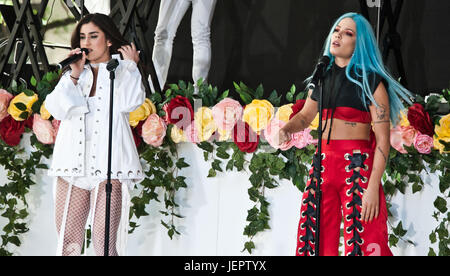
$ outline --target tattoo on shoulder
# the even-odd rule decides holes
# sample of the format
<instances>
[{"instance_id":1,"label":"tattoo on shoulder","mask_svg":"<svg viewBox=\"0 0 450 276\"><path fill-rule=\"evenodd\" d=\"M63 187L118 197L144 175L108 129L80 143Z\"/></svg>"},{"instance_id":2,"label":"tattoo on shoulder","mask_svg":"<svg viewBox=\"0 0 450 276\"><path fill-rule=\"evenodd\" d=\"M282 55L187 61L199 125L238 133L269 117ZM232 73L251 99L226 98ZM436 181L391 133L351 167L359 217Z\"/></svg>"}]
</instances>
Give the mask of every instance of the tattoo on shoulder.
<instances>
[{"instance_id":1,"label":"tattoo on shoulder","mask_svg":"<svg viewBox=\"0 0 450 276\"><path fill-rule=\"evenodd\" d=\"M380 120L384 120L386 117L387 107L385 105L381 104L382 105L378 105L380 106L376 108L377 119Z\"/></svg>"},{"instance_id":2,"label":"tattoo on shoulder","mask_svg":"<svg viewBox=\"0 0 450 276\"><path fill-rule=\"evenodd\" d=\"M381 153L385 161L386 163L387 161L387 156L386 155L380 147L378 147L378 149Z\"/></svg>"}]
</instances>

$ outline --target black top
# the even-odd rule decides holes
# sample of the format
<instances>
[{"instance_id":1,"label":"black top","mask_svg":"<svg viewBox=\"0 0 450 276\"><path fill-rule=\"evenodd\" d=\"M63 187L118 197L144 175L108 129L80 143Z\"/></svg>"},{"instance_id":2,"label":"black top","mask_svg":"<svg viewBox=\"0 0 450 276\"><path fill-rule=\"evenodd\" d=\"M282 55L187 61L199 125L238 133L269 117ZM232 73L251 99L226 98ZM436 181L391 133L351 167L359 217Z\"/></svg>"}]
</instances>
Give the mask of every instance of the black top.
<instances>
[{"instance_id":1,"label":"black top","mask_svg":"<svg viewBox=\"0 0 450 276\"><path fill-rule=\"evenodd\" d=\"M369 112L369 107L371 103L370 99L363 94L362 88L348 79L345 73L347 67L342 68L333 63L331 69L326 72L323 82L323 104L322 109L332 109L330 130L328 135L327 144L329 144L334 115L337 107L350 107L365 112ZM387 89L387 84L381 76L375 73L369 73L368 76L369 87L373 95L379 84L382 80ZM318 101L319 97L319 88L317 86L311 95L312 100ZM351 69L350 76L361 83L362 81L362 77L357 77L355 73ZM362 96L366 97L366 106L363 105ZM328 120L323 128L325 130L328 124ZM326 114L327 120L328 118L329 111Z\"/></svg>"},{"instance_id":2,"label":"black top","mask_svg":"<svg viewBox=\"0 0 450 276\"><path fill-rule=\"evenodd\" d=\"M369 111L368 107L371 105L370 99L366 97L366 106L363 105L362 99L363 93L362 88L348 79L345 73L347 67L341 68L334 63L331 68L326 73L323 82L323 109L332 109L338 107L351 107L363 111ZM387 89L387 84L381 76L375 73L368 73L368 80L370 89L373 94L382 80ZM311 99L318 101L319 97L319 90L317 86L311 95ZM351 70L350 74L352 78L362 83L362 77L357 77L355 73Z\"/></svg>"}]
</instances>

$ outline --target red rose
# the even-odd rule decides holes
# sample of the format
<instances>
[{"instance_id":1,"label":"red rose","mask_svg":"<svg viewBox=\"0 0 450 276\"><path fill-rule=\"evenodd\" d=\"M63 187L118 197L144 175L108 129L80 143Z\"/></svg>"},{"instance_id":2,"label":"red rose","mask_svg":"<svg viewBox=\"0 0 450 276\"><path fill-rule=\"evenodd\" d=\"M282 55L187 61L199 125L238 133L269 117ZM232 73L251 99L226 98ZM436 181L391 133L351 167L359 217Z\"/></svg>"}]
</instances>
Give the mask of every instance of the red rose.
<instances>
[{"instance_id":1,"label":"red rose","mask_svg":"<svg viewBox=\"0 0 450 276\"><path fill-rule=\"evenodd\" d=\"M233 130L233 140L234 142L242 152L252 153L255 152L258 146L259 140L259 136L252 130L248 124L242 121L238 121L234 127Z\"/></svg>"},{"instance_id":2,"label":"red rose","mask_svg":"<svg viewBox=\"0 0 450 276\"><path fill-rule=\"evenodd\" d=\"M136 148L140 148L139 147L142 141L142 127L145 121L140 121L136 127L134 128L132 128L132 132L134 140L136 147Z\"/></svg>"},{"instance_id":3,"label":"red rose","mask_svg":"<svg viewBox=\"0 0 450 276\"><path fill-rule=\"evenodd\" d=\"M169 124L175 124L180 129L184 130L194 119L194 111L190 102L186 97L181 96L177 96L168 103L163 108L166 114L165 121Z\"/></svg>"},{"instance_id":4,"label":"red rose","mask_svg":"<svg viewBox=\"0 0 450 276\"><path fill-rule=\"evenodd\" d=\"M306 101L307 100L299 99L301 100L297 100L296 102L291 108L293 112L290 116L289 119L290 120L299 112L302 110Z\"/></svg>"},{"instance_id":5,"label":"red rose","mask_svg":"<svg viewBox=\"0 0 450 276\"><path fill-rule=\"evenodd\" d=\"M0 124L0 136L5 143L10 146L16 146L20 143L21 137L25 130L25 122L20 122L15 120L10 116L5 117Z\"/></svg>"},{"instance_id":6,"label":"red rose","mask_svg":"<svg viewBox=\"0 0 450 276\"><path fill-rule=\"evenodd\" d=\"M434 127L432 123L429 115L421 104L415 103L413 106L409 107L408 112L408 119L410 123L411 127L412 126L421 133L433 137L434 133Z\"/></svg>"}]
</instances>

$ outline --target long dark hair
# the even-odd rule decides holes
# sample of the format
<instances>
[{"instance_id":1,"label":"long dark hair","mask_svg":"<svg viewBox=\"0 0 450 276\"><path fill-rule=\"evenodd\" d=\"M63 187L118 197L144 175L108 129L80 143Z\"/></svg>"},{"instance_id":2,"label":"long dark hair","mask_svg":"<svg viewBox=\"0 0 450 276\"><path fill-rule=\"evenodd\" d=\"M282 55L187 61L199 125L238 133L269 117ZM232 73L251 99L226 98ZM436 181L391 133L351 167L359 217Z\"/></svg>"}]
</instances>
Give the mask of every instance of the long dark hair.
<instances>
[{"instance_id":1,"label":"long dark hair","mask_svg":"<svg viewBox=\"0 0 450 276\"><path fill-rule=\"evenodd\" d=\"M123 46L129 44L124 38L116 26L114 22L109 16L103 14L97 13L89 14L83 17L78 23L75 29L72 34L71 41L71 45L72 49L79 48L80 46L80 35L81 27L86 24L92 23L102 30L104 32L106 40L108 40L113 44L110 48L110 55L119 54L118 49Z\"/></svg>"},{"instance_id":2,"label":"long dark hair","mask_svg":"<svg viewBox=\"0 0 450 276\"><path fill-rule=\"evenodd\" d=\"M76 26L72 33L71 40L71 48L73 49L80 48L80 32L83 25L90 23L92 23L98 27L105 35L106 40L110 41L112 45L109 47L110 55L117 54L121 54L117 50L124 46L129 44L124 38L116 26L113 20L108 16L104 14L96 13L88 14L81 19ZM61 76L66 72L70 70L70 66L66 66L62 71Z\"/></svg>"}]
</instances>

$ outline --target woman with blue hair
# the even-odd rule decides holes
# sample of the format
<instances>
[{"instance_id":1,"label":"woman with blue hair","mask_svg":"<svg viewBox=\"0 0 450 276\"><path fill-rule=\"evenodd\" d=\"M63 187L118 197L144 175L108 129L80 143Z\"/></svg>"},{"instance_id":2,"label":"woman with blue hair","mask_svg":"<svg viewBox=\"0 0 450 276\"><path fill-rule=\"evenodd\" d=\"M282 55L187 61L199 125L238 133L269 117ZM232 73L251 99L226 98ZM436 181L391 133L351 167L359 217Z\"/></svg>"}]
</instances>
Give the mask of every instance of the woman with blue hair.
<instances>
[{"instance_id":1,"label":"woman with blue hair","mask_svg":"<svg viewBox=\"0 0 450 276\"><path fill-rule=\"evenodd\" d=\"M397 124L400 111L403 107L400 97L409 102L410 92L400 85L385 69L371 25L363 16L355 13L347 13L340 17L334 24L326 40L323 53L331 59L323 80L323 118L326 122L323 128L324 138L322 145L321 168L318 168L319 156L315 153L307 187L303 193L297 243L297 255L338 255L341 220L343 215L344 227L345 255L393 255L388 247L387 218L387 209L381 181L389 155L390 145L390 123ZM290 140L293 134L308 127L318 112L319 89L309 90L309 96L304 107L279 133L280 144ZM320 210L320 248L315 248L316 216L317 199L316 194L319 171L321 171L320 184L322 195Z\"/></svg>"}]
</instances>

